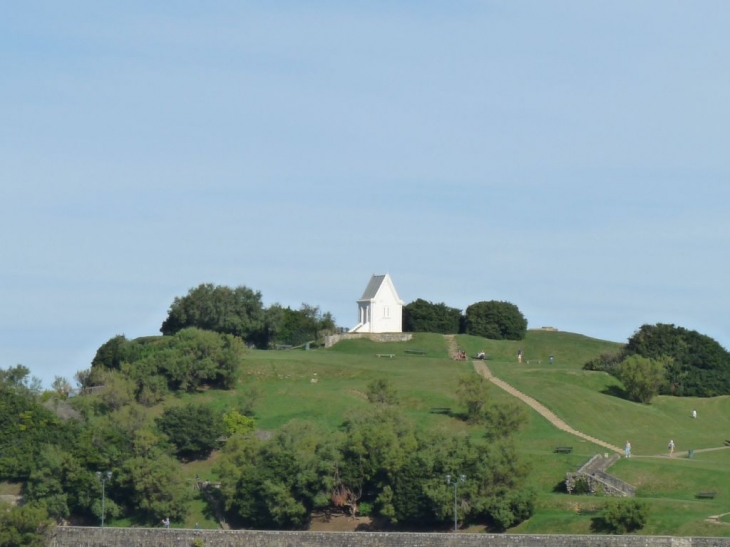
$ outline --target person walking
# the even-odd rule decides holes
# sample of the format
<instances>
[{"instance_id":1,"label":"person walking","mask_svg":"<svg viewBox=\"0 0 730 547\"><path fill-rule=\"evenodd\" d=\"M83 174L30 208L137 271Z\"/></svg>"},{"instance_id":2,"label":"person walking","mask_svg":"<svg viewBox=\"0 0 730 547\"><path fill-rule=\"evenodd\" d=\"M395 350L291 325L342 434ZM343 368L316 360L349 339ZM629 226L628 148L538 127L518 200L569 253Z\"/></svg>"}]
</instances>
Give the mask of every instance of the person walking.
<instances>
[{"instance_id":1,"label":"person walking","mask_svg":"<svg viewBox=\"0 0 730 547\"><path fill-rule=\"evenodd\" d=\"M669 454L670 457L672 457L674 451L675 445L673 440L670 440L668 444Z\"/></svg>"},{"instance_id":2,"label":"person walking","mask_svg":"<svg viewBox=\"0 0 730 547\"><path fill-rule=\"evenodd\" d=\"M519 348L518 351L517 355L518 363L522 363L522 348Z\"/></svg>"},{"instance_id":3,"label":"person walking","mask_svg":"<svg viewBox=\"0 0 730 547\"><path fill-rule=\"evenodd\" d=\"M169 517L167 517L161 521L165 529L169 529L170 525L170 521Z\"/></svg>"},{"instance_id":4,"label":"person walking","mask_svg":"<svg viewBox=\"0 0 730 547\"><path fill-rule=\"evenodd\" d=\"M692 418L696 419L697 417L697 412L696 410L692 410Z\"/></svg>"},{"instance_id":5,"label":"person walking","mask_svg":"<svg viewBox=\"0 0 730 547\"><path fill-rule=\"evenodd\" d=\"M631 445L629 441L627 439L624 450L625 452L625 457L628 458L631 456Z\"/></svg>"}]
</instances>

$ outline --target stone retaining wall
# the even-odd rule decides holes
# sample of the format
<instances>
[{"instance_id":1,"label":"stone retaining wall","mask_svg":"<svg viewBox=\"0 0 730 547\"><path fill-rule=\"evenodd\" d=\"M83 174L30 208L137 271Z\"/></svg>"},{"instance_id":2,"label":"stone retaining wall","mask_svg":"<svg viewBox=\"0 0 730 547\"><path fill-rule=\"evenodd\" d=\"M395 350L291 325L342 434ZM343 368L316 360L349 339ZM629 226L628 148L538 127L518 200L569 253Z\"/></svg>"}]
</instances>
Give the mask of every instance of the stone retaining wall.
<instances>
[{"instance_id":1,"label":"stone retaining wall","mask_svg":"<svg viewBox=\"0 0 730 547\"><path fill-rule=\"evenodd\" d=\"M321 532L217 531L137 529L58 527L49 541L48 547L191 547L202 544L206 547L423 547L730 547L730 538L678 538L654 536L544 535L441 534L389 533L357 532L353 533Z\"/></svg>"},{"instance_id":2,"label":"stone retaining wall","mask_svg":"<svg viewBox=\"0 0 730 547\"><path fill-rule=\"evenodd\" d=\"M345 333L343 334L325 336L325 348L329 348L338 342L342 340L366 338L376 342L404 342L412 340L412 333Z\"/></svg>"},{"instance_id":3,"label":"stone retaining wall","mask_svg":"<svg viewBox=\"0 0 730 547\"><path fill-rule=\"evenodd\" d=\"M591 493L602 493L610 496L627 497L631 497L635 495L635 487L605 472L606 469L620 459L620 455L614 454L609 457L598 455L594 456L575 473L567 473L565 482L568 493L572 493L578 480L581 479L585 480Z\"/></svg>"}]
</instances>

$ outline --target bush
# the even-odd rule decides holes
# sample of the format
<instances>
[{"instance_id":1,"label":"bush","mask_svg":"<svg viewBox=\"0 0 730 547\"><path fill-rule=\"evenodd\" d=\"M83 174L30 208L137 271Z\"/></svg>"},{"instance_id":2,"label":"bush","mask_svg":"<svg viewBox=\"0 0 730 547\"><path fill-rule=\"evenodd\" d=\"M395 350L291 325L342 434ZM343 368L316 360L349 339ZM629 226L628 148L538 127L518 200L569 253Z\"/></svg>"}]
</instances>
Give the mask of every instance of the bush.
<instances>
[{"instance_id":1,"label":"bush","mask_svg":"<svg viewBox=\"0 0 730 547\"><path fill-rule=\"evenodd\" d=\"M646 524L648 516L648 509L646 505L638 501L627 501L611 500L606 505L600 517L595 520L594 527L598 531L607 532L613 534L624 534L633 532L642 529Z\"/></svg>"},{"instance_id":2,"label":"bush","mask_svg":"<svg viewBox=\"0 0 730 547\"><path fill-rule=\"evenodd\" d=\"M491 301L483 301L471 305L466 309L465 318L465 326L466 334L497 340L521 340L525 337L527 326L527 321L516 305L507 302Z\"/></svg>"},{"instance_id":3,"label":"bush","mask_svg":"<svg viewBox=\"0 0 730 547\"><path fill-rule=\"evenodd\" d=\"M590 360L583 365L583 370L596 371L603 371L615 376L617 373L618 365L625 357L625 353L622 351L618 351L614 352L603 352L598 356Z\"/></svg>"},{"instance_id":4,"label":"bush","mask_svg":"<svg viewBox=\"0 0 730 547\"><path fill-rule=\"evenodd\" d=\"M670 356L672 360L667 367L668 382L662 387L661 393L682 396L694 396L707 397L730 394L730 354L715 340L705 335L669 324L643 325L628 341L625 353L656 360L664 360Z\"/></svg>"},{"instance_id":5,"label":"bush","mask_svg":"<svg viewBox=\"0 0 730 547\"><path fill-rule=\"evenodd\" d=\"M218 439L223 433L223 423L221 415L208 406L188 404L180 407L169 408L156 420L158 428L166 435L175 446L178 456L184 458L193 457L206 458L217 445Z\"/></svg>"},{"instance_id":6,"label":"bush","mask_svg":"<svg viewBox=\"0 0 730 547\"><path fill-rule=\"evenodd\" d=\"M454 334L460 332L461 312L458 308L451 308L442 303L435 304L422 299L418 299L403 307L403 330L407 332L423 332L447 334Z\"/></svg>"},{"instance_id":7,"label":"bush","mask_svg":"<svg viewBox=\"0 0 730 547\"><path fill-rule=\"evenodd\" d=\"M624 386L626 392L630 399L634 401L648 404L653 397L657 395L666 383L666 368L664 363L635 355L626 359L618 365L617 376Z\"/></svg>"}]
</instances>

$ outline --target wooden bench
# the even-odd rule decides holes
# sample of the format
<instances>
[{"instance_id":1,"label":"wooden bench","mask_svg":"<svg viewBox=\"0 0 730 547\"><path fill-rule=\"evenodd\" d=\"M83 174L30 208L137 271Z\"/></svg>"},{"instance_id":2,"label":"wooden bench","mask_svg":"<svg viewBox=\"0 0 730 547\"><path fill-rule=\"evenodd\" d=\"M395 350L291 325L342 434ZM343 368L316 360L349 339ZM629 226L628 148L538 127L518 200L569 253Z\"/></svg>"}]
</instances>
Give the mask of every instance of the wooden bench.
<instances>
[{"instance_id":1,"label":"wooden bench","mask_svg":"<svg viewBox=\"0 0 730 547\"><path fill-rule=\"evenodd\" d=\"M716 495L716 492L712 491L708 491L706 492L700 492L696 494L696 498L701 499L714 499Z\"/></svg>"},{"instance_id":2,"label":"wooden bench","mask_svg":"<svg viewBox=\"0 0 730 547\"><path fill-rule=\"evenodd\" d=\"M407 349L406 348L405 353L410 354L425 355L426 353L427 352L423 349L417 349L413 348L415 349Z\"/></svg>"},{"instance_id":3,"label":"wooden bench","mask_svg":"<svg viewBox=\"0 0 730 547\"><path fill-rule=\"evenodd\" d=\"M541 359L530 359L532 360L527 360L526 363L529 364L534 363L541 364Z\"/></svg>"},{"instance_id":4,"label":"wooden bench","mask_svg":"<svg viewBox=\"0 0 730 547\"><path fill-rule=\"evenodd\" d=\"M436 414L451 414L451 407L431 407L429 412Z\"/></svg>"},{"instance_id":5,"label":"wooden bench","mask_svg":"<svg viewBox=\"0 0 730 547\"><path fill-rule=\"evenodd\" d=\"M573 447L567 446L557 446L559 447L555 447L554 451L552 452L557 453L567 454L572 452Z\"/></svg>"},{"instance_id":6,"label":"wooden bench","mask_svg":"<svg viewBox=\"0 0 730 547\"><path fill-rule=\"evenodd\" d=\"M394 354L377 354L375 355L379 358L385 357L390 358L392 358L396 355Z\"/></svg>"},{"instance_id":7,"label":"wooden bench","mask_svg":"<svg viewBox=\"0 0 730 547\"><path fill-rule=\"evenodd\" d=\"M282 344L278 344L275 346L277 350L287 350L292 349L293 346L291 345Z\"/></svg>"}]
</instances>

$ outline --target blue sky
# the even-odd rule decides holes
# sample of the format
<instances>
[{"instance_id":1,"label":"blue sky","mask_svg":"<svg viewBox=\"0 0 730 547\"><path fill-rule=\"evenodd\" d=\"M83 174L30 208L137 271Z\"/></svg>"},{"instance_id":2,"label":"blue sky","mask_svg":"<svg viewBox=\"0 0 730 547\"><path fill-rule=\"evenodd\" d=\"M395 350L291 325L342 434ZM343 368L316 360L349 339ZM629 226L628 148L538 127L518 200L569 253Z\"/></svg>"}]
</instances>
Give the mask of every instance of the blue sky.
<instances>
[{"instance_id":1,"label":"blue sky","mask_svg":"<svg viewBox=\"0 0 730 547\"><path fill-rule=\"evenodd\" d=\"M266 304L318 304L345 327L356 324L356 301L373 273L390 273L405 302L421 298L461 308L480 300L505 300L518 304L532 327L547 326L623 342L643 323L670 322L711 335L727 347L730 343L726 278L730 232L728 215L730 160L730 5L726 2L367 2L28 2L0 5L0 368L22 363L46 382L87 367L97 347L116 333L133 337L157 333L172 300L203 282L260 289Z\"/></svg>"}]
</instances>

